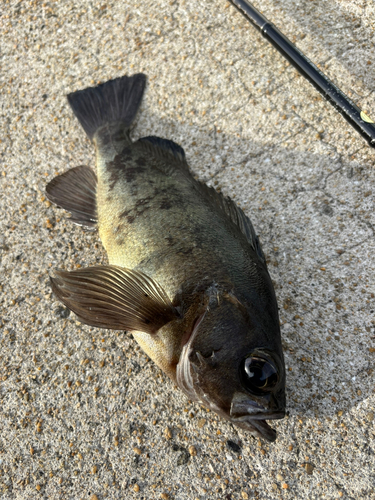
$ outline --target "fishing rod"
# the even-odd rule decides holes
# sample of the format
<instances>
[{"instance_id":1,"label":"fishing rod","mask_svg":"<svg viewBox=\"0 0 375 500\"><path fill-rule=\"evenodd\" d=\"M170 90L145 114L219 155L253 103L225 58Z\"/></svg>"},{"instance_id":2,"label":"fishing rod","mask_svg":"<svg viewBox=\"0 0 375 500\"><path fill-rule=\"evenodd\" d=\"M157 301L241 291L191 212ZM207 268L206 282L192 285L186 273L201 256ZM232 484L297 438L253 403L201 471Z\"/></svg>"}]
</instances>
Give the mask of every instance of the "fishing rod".
<instances>
[{"instance_id":1,"label":"fishing rod","mask_svg":"<svg viewBox=\"0 0 375 500\"><path fill-rule=\"evenodd\" d=\"M368 142L370 146L375 148L375 122L363 111L334 84L329 80L321 70L302 53L299 49L247 0L230 0L233 5L245 16L250 23L258 29L261 33L298 71L302 75L314 86L357 131Z\"/></svg>"}]
</instances>

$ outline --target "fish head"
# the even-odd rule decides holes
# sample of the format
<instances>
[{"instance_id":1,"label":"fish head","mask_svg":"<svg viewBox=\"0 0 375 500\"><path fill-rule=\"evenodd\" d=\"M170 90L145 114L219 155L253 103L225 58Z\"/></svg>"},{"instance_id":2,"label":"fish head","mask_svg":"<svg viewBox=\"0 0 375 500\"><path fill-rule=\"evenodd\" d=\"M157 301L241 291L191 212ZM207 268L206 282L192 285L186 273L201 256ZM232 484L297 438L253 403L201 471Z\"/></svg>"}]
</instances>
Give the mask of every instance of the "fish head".
<instances>
[{"instance_id":1,"label":"fish head","mask_svg":"<svg viewBox=\"0 0 375 500\"><path fill-rule=\"evenodd\" d=\"M177 368L177 383L190 399L198 401L239 427L247 430L254 435L272 441L276 440L276 432L267 424L266 420L280 419L285 416L285 368L281 344L277 306L263 308L261 315L257 305L243 305L232 293L221 293L216 291L211 297L208 305L196 316L190 336L183 347Z\"/></svg>"}]
</instances>

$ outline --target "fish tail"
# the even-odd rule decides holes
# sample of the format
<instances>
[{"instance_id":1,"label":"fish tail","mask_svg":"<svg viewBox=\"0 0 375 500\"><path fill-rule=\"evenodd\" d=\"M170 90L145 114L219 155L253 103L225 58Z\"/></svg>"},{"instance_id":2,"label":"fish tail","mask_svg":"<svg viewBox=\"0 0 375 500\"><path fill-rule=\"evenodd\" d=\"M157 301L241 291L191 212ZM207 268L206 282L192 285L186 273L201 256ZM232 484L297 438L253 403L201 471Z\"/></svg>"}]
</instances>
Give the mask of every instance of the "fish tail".
<instances>
[{"instance_id":1,"label":"fish tail","mask_svg":"<svg viewBox=\"0 0 375 500\"><path fill-rule=\"evenodd\" d=\"M125 129L129 128L135 117L141 102L144 91L146 80L146 76L141 73L129 77L125 76L108 81L95 87L91 87L71 93L67 96L69 104L91 141L97 130L104 125L114 123L120 123Z\"/></svg>"}]
</instances>

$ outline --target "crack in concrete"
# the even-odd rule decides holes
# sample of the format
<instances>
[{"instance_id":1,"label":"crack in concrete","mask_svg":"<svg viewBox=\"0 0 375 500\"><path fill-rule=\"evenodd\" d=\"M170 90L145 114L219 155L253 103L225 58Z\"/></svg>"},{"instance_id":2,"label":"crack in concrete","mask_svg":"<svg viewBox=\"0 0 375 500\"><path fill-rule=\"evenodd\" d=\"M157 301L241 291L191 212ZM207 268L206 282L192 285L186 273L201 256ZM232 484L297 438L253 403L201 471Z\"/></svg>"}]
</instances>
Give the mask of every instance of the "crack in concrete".
<instances>
[{"instance_id":1,"label":"crack in concrete","mask_svg":"<svg viewBox=\"0 0 375 500\"><path fill-rule=\"evenodd\" d=\"M341 253L337 255L338 256L334 255L326 260L319 263L318 264L319 266L323 266L331 261L340 259L344 254L354 249L359 247L368 242L368 238L366 238L366 239L350 247L346 247L345 249L342 249L342 253Z\"/></svg>"}]
</instances>

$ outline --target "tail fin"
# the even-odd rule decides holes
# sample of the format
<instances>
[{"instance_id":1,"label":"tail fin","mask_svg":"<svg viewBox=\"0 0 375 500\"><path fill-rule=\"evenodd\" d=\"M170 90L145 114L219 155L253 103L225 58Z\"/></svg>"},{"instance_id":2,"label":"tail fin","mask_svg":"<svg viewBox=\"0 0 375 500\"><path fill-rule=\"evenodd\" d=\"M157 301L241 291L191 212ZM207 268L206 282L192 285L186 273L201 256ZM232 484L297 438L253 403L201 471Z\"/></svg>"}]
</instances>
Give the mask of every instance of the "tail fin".
<instances>
[{"instance_id":1,"label":"tail fin","mask_svg":"<svg viewBox=\"0 0 375 500\"><path fill-rule=\"evenodd\" d=\"M107 82L96 87L91 87L72 93L67 96L69 104L91 141L98 128L108 123L118 122L122 122L127 129L130 126L135 117L142 99L146 81L146 76L141 73L129 77L125 76Z\"/></svg>"}]
</instances>

